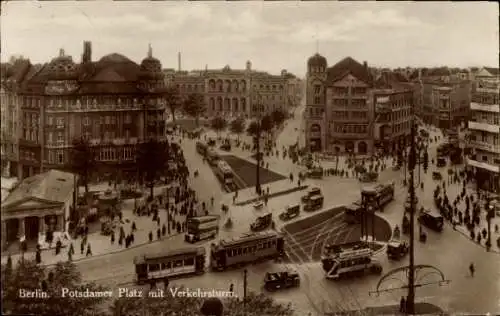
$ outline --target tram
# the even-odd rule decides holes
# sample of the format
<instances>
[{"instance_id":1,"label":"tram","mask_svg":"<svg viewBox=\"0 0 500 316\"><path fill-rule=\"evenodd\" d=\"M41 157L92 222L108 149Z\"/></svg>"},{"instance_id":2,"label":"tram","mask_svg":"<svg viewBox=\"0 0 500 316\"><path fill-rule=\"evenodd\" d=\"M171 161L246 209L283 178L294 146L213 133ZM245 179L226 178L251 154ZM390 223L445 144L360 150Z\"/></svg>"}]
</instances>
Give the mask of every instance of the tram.
<instances>
[{"instance_id":1,"label":"tram","mask_svg":"<svg viewBox=\"0 0 500 316\"><path fill-rule=\"evenodd\" d=\"M217 244L212 242L210 256L211 266L214 271L222 271L228 268L262 260L271 259L275 259L284 255L284 236L280 233L273 231L265 231L263 232L249 233L237 238L228 240L222 240Z\"/></svg>"},{"instance_id":2,"label":"tram","mask_svg":"<svg viewBox=\"0 0 500 316\"><path fill-rule=\"evenodd\" d=\"M205 271L205 260L206 252L204 247L197 247L193 248L186 248L164 251L157 253L147 254L135 257L134 262L136 274L136 282L139 284L143 284L149 281L170 278L180 277L195 274L203 274Z\"/></svg>"}]
</instances>

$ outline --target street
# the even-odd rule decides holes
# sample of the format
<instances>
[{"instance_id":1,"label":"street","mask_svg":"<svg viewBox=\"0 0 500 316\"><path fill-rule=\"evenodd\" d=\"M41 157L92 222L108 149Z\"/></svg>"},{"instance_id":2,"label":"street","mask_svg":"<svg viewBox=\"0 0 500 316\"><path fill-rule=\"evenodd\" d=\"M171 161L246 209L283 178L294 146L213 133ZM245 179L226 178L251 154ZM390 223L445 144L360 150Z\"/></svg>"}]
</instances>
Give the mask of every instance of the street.
<instances>
[{"instance_id":1,"label":"street","mask_svg":"<svg viewBox=\"0 0 500 316\"><path fill-rule=\"evenodd\" d=\"M304 192L300 191L270 200L264 210L259 211L250 206L231 206L227 217L232 217L235 227L230 231L221 230L220 238L232 237L248 231L248 224L265 211L271 211L277 223L277 229L283 229L287 235L287 249L291 262L270 262L247 266L249 277L248 286L250 290L261 292L264 272L286 269L296 269L304 279L300 288L269 294L283 302L292 302L296 310L304 315L310 311L322 312L397 303L405 291L401 290L381 293L377 296L369 293L374 290L379 277L373 275L339 282L326 281L318 259L324 245L333 242L343 242L359 238L360 232L344 223L341 213L302 212L299 218L286 223L276 219L287 205L299 202ZM416 243L416 263L433 265L440 269L451 282L446 286L431 285L417 288L417 300L433 303L450 312L469 312L480 313L500 311L500 282L494 281L500 279L500 256L486 251L446 225L444 232L440 234L428 232L428 243ZM124 284L131 286L134 274L133 257L144 253L184 246L183 236L179 235L165 241L149 244L110 255L91 258L76 262L84 280L98 282L111 287ZM195 151L194 140L182 139L182 145L186 159L191 171L198 170L200 176L189 179L200 200L208 202L214 196L214 211L218 213L220 202L231 200L232 194L223 193L212 171ZM325 198L325 210L353 202L360 197L360 189L364 186L356 179L331 176L318 180L306 180L307 185L321 187ZM236 292L242 295L242 269L218 273L208 272L201 276L176 280L171 283L192 287L227 289L232 282ZM407 196L407 188L402 186L403 171L394 171L389 168L380 175L380 181L394 181L396 185L395 200L387 205L384 212L376 213L393 227L401 224L404 202ZM417 190L420 203L427 207L433 207L432 190L436 184L430 175L435 167L431 165L429 172L421 174L425 190ZM294 120L288 122L278 139L278 149L296 141L299 131L295 131L295 126L300 125L300 115L296 115ZM296 173L303 168L276 157L269 157L270 169L281 165L280 173L286 175L288 171ZM389 261L383 251L375 256L384 265L384 272L408 264L408 257L400 261ZM375 225L381 232L377 239L388 240L390 229L381 222ZM473 261L478 269L473 279L468 274L468 266ZM234 154L248 157L249 153L235 150ZM430 144L431 153L436 144ZM197 244L208 246L209 242Z\"/></svg>"}]
</instances>

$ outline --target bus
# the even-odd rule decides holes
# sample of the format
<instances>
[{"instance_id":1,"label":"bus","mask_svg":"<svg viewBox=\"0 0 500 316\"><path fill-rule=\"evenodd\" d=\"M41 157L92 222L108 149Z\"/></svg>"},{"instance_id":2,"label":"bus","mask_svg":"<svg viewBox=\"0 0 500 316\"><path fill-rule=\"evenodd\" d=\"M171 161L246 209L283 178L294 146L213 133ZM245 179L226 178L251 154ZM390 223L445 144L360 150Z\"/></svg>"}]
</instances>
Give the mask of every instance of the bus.
<instances>
[{"instance_id":1,"label":"bus","mask_svg":"<svg viewBox=\"0 0 500 316\"><path fill-rule=\"evenodd\" d=\"M206 251L204 247L198 247L194 248L185 248L141 255L134 258L135 272L136 273L135 280L139 284L143 284L152 281L195 274L203 274L205 271L205 261Z\"/></svg>"},{"instance_id":2,"label":"bus","mask_svg":"<svg viewBox=\"0 0 500 316\"><path fill-rule=\"evenodd\" d=\"M371 273L378 274L382 273L382 265L377 261L373 259L373 251L368 248L363 248L359 249L353 249L345 250L322 257L322 267L325 273L326 278L336 280L345 277L357 276L362 275L367 271Z\"/></svg>"},{"instance_id":3,"label":"bus","mask_svg":"<svg viewBox=\"0 0 500 316\"><path fill-rule=\"evenodd\" d=\"M199 241L216 237L218 233L219 227L219 216L215 215L207 215L209 216L194 217L187 219L187 231L185 235L185 241L190 243L194 243Z\"/></svg>"},{"instance_id":4,"label":"bus","mask_svg":"<svg viewBox=\"0 0 500 316\"><path fill-rule=\"evenodd\" d=\"M232 186L233 182L233 172L231 168L227 162L223 160L219 160L216 165L215 172L216 175L223 184L228 186Z\"/></svg>"},{"instance_id":5,"label":"bus","mask_svg":"<svg viewBox=\"0 0 500 316\"><path fill-rule=\"evenodd\" d=\"M228 268L263 260L270 259L276 259L284 255L284 235L275 231L270 230L262 232L248 233L234 239L226 240L222 240L218 243L211 243L210 258L211 266L214 271L222 271Z\"/></svg>"},{"instance_id":6,"label":"bus","mask_svg":"<svg viewBox=\"0 0 500 316\"><path fill-rule=\"evenodd\" d=\"M207 153L208 145L203 142L199 141L197 142L196 143L196 149L199 154L203 156L205 156Z\"/></svg>"},{"instance_id":7,"label":"bus","mask_svg":"<svg viewBox=\"0 0 500 316\"><path fill-rule=\"evenodd\" d=\"M210 165L215 166L220 159L220 157L218 153L212 148L208 148L206 152L206 157Z\"/></svg>"},{"instance_id":8,"label":"bus","mask_svg":"<svg viewBox=\"0 0 500 316\"><path fill-rule=\"evenodd\" d=\"M373 187L373 189L376 193L376 199L377 205L381 208L380 210L386 205L394 199L394 193L395 187L394 183L391 183L387 184L378 184Z\"/></svg>"}]
</instances>

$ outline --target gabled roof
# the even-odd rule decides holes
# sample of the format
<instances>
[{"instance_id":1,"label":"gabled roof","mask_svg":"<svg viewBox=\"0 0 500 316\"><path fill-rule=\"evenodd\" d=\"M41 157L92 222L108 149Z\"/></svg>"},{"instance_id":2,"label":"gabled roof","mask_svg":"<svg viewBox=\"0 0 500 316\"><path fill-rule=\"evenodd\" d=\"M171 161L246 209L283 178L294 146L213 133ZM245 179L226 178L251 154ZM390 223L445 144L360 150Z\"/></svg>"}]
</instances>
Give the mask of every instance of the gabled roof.
<instances>
[{"instance_id":1,"label":"gabled roof","mask_svg":"<svg viewBox=\"0 0 500 316\"><path fill-rule=\"evenodd\" d=\"M491 74L495 76L499 76L500 75L499 68L487 67L482 67Z\"/></svg>"},{"instance_id":2,"label":"gabled roof","mask_svg":"<svg viewBox=\"0 0 500 316\"><path fill-rule=\"evenodd\" d=\"M372 77L370 73L368 68L367 70L364 65L361 64L352 58L351 57L347 57L342 60L331 67L327 69L328 74L327 75L327 81L331 83L336 81L342 78L349 73L360 80L361 80L370 85L372 84Z\"/></svg>"},{"instance_id":3,"label":"gabled roof","mask_svg":"<svg viewBox=\"0 0 500 316\"><path fill-rule=\"evenodd\" d=\"M445 67L437 67L439 68L434 68L430 70L427 74L427 76L447 76L451 75L451 72L449 68Z\"/></svg>"},{"instance_id":4,"label":"gabled roof","mask_svg":"<svg viewBox=\"0 0 500 316\"><path fill-rule=\"evenodd\" d=\"M2 208L10 206L28 199L34 199L60 203L64 203L72 196L74 188L74 174L57 170L50 170L46 172L24 179L11 193L2 203Z\"/></svg>"}]
</instances>

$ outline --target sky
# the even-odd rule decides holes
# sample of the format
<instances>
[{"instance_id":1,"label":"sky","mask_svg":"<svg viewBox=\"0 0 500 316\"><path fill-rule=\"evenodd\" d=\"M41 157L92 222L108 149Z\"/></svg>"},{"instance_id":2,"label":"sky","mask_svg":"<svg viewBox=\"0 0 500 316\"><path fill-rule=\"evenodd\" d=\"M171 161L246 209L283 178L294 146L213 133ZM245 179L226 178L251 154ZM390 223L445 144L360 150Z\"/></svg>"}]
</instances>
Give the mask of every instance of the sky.
<instances>
[{"instance_id":1,"label":"sky","mask_svg":"<svg viewBox=\"0 0 500 316\"><path fill-rule=\"evenodd\" d=\"M254 69L276 73L284 69L302 77L306 72L307 59L318 52L327 58L329 67L347 56L376 67L420 67L447 66L454 67L487 66L498 67L499 47L498 5L492 2L405 2L401 3L379 2L307 2L285 1L268 2L256 1L230 2L208 1L202 2L166 1L159 2L63 1L33 1L2 1L1 38L1 59L4 63L12 55L23 55L35 63L45 63L58 55L61 48L77 62L81 60L84 40L92 41L92 60L114 52L120 53L139 63L147 54L148 44L152 45L153 55L161 61L164 68L178 68L178 52L181 52L181 66L183 70L221 68L228 64L232 69L243 69L249 59Z\"/></svg>"}]
</instances>

